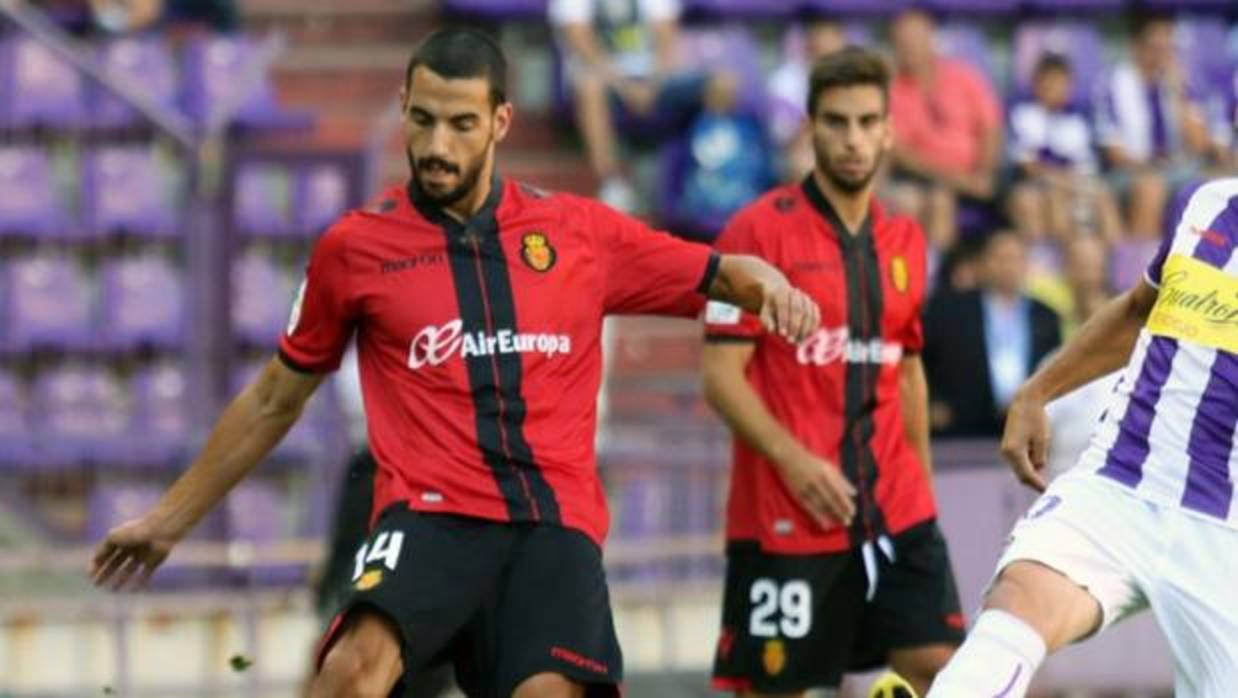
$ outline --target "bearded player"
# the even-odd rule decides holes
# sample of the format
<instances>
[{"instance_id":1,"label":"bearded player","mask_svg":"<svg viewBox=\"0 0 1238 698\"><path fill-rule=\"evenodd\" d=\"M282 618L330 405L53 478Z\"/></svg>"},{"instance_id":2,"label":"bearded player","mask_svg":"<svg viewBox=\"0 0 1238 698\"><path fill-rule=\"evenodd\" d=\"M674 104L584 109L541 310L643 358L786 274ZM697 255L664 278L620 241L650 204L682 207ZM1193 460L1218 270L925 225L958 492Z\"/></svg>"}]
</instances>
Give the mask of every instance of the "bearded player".
<instances>
[{"instance_id":1,"label":"bearded player","mask_svg":"<svg viewBox=\"0 0 1238 698\"><path fill-rule=\"evenodd\" d=\"M494 152L512 125L514 110L506 95L506 60L494 39L471 29L447 29L432 34L413 52L399 96L411 172L407 184L391 188L368 208L347 214L319 240L277 357L225 410L200 454L150 513L111 531L94 556L95 582L119 585L148 578L179 540L284 436L355 334L370 446L377 462L369 542L355 556L350 593L322 643L311 693L314 698L387 696L445 656L454 660L462 687L469 695L526 698L616 696L623 672L600 554L609 519L594 452L597 394L601 378L600 329L606 314L635 313L695 316L707 297L727 300L761 315L770 330L796 340L817 329L817 307L772 267L753 257L727 255L659 233L590 199L538 190L500 177Z\"/></svg>"}]
</instances>

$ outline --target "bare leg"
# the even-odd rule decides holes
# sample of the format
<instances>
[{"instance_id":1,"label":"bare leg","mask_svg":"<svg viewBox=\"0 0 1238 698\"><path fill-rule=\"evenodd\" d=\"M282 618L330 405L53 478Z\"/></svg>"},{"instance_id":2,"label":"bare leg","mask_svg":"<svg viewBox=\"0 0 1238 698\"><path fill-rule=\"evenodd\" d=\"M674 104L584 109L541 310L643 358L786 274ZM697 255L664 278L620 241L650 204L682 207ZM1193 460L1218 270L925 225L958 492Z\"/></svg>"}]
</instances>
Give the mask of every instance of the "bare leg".
<instances>
[{"instance_id":1,"label":"bare leg","mask_svg":"<svg viewBox=\"0 0 1238 698\"><path fill-rule=\"evenodd\" d=\"M585 686L560 674L552 673L540 673L528 678L519 685L513 694L513 698L585 698Z\"/></svg>"},{"instance_id":2,"label":"bare leg","mask_svg":"<svg viewBox=\"0 0 1238 698\"><path fill-rule=\"evenodd\" d=\"M389 619L375 612L362 610L347 619L347 627L330 648L317 675L313 681L310 692L311 698L386 698L403 673L403 664L398 630Z\"/></svg>"}]
</instances>

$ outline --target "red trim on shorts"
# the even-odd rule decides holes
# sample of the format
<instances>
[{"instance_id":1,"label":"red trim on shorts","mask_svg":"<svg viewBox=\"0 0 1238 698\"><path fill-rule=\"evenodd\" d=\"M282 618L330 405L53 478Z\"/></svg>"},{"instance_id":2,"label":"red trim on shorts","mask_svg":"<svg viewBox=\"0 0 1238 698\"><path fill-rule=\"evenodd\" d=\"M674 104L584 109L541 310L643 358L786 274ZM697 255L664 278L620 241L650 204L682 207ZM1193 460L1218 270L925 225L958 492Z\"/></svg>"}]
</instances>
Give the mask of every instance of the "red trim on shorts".
<instances>
[{"instance_id":1,"label":"red trim on shorts","mask_svg":"<svg viewBox=\"0 0 1238 698\"><path fill-rule=\"evenodd\" d=\"M333 644L336 634L339 630L345 618L347 612L342 612L334 617L327 630L319 641L318 645L315 651L314 669L316 673L320 671L327 652Z\"/></svg>"},{"instance_id":2,"label":"red trim on shorts","mask_svg":"<svg viewBox=\"0 0 1238 698\"><path fill-rule=\"evenodd\" d=\"M711 681L712 688L719 691L742 692L750 691L752 688L752 683L750 679L742 678L720 677L713 677Z\"/></svg>"}]
</instances>

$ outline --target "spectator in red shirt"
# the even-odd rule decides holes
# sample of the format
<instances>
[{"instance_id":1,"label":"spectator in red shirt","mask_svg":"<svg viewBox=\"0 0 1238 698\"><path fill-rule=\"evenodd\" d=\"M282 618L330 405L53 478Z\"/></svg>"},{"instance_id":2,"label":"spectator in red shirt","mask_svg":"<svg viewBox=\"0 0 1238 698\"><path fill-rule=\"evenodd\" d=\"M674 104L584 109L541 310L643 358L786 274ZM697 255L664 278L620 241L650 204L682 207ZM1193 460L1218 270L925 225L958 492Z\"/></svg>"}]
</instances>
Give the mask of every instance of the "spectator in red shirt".
<instances>
[{"instance_id":1,"label":"spectator in red shirt","mask_svg":"<svg viewBox=\"0 0 1238 698\"><path fill-rule=\"evenodd\" d=\"M769 329L795 342L817 329L817 306L772 267L753 257L726 255L671 237L589 199L542 191L498 177L494 152L512 124L513 108L506 98L506 61L494 40L475 30L436 31L413 53L400 95L411 179L389 190L367 209L348 213L318 241L277 357L226 409L196 460L149 514L112 530L94 556L95 582L120 587L145 581L178 541L281 440L355 334L371 449L377 461L370 538L355 556L350 592L322 642L312 697L384 696L441 660L452 659L466 693L521 698L616 696L623 672L600 556L609 521L593 448L601 370L600 331L603 316L620 312L695 316L708 294L760 314Z\"/></svg>"},{"instance_id":2,"label":"spectator in red shirt","mask_svg":"<svg viewBox=\"0 0 1238 698\"><path fill-rule=\"evenodd\" d=\"M894 133L895 184L892 190L895 205L922 220L931 243L938 249L947 249L957 236L956 212L960 197L973 202L987 204L995 197L1002 146L1002 116L999 102L983 76L971 65L940 55L936 49L934 18L921 8L901 12L890 29L895 53L896 73L891 86L891 110Z\"/></svg>"}]
</instances>

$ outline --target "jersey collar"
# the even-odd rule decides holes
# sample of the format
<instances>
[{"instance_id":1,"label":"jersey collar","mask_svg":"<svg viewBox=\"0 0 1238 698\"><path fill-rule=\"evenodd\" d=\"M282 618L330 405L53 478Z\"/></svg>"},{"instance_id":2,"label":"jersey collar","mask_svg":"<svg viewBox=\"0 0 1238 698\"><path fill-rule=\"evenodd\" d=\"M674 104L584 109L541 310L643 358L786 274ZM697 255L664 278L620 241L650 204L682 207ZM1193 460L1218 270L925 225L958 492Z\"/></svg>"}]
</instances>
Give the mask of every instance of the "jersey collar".
<instances>
[{"instance_id":1,"label":"jersey collar","mask_svg":"<svg viewBox=\"0 0 1238 698\"><path fill-rule=\"evenodd\" d=\"M423 218L431 222L444 227L467 226L470 221L479 219L485 220L494 218L502 200L504 182L496 171L491 178L491 188L487 198L480 209L469 219L463 222L459 221L446 213L441 207L431 201L421 189L417 182L415 177L410 176L406 188L408 197L410 201Z\"/></svg>"},{"instance_id":2,"label":"jersey collar","mask_svg":"<svg viewBox=\"0 0 1238 698\"><path fill-rule=\"evenodd\" d=\"M834 235L843 247L850 248L853 244L862 242L872 235L873 226L881 216L882 212L880 206L874 197L870 205L868 213L858 231L853 234L849 233L849 228L845 225L818 185L814 173L810 172L803 181L801 186L803 193L815 210L825 219Z\"/></svg>"}]
</instances>

